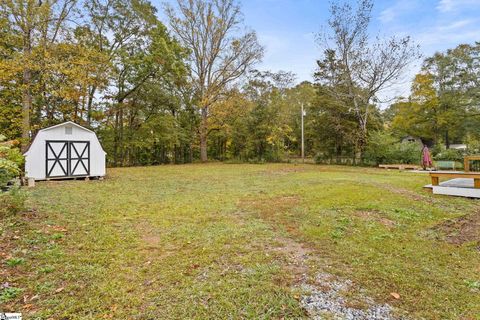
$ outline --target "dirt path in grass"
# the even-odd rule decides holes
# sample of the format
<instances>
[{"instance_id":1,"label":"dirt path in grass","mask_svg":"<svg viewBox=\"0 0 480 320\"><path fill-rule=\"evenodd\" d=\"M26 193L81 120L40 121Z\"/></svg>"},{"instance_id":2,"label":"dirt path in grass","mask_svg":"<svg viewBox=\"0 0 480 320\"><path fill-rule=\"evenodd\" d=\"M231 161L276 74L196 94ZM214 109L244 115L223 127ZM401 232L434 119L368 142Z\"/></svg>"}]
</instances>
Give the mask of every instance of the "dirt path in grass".
<instances>
[{"instance_id":1,"label":"dirt path in grass","mask_svg":"<svg viewBox=\"0 0 480 320\"><path fill-rule=\"evenodd\" d=\"M350 280L341 279L327 272L320 272L314 275L309 265L315 261L317 265L321 262L321 257L312 249L296 240L293 227L284 226L287 231L288 235L277 235L273 244L264 250L282 257L282 264L286 272L291 278L291 284L294 290L300 290L301 294L298 298L309 318L314 319L380 320L389 320L400 319L393 315L393 308L387 304L379 304L369 297ZM247 200L239 204L242 207L259 214L261 219L273 226L284 223L280 217L300 201L299 197L285 196L269 199L265 201L251 201Z\"/></svg>"},{"instance_id":2,"label":"dirt path in grass","mask_svg":"<svg viewBox=\"0 0 480 320\"><path fill-rule=\"evenodd\" d=\"M331 274L325 272L321 272L313 276L309 276L309 260L318 258L314 252L293 239L288 237L276 237L277 246L270 248L271 251L282 254L286 259L285 269L293 278L293 289L299 289L303 293L299 298L301 305L306 311L309 318L314 319L331 319L366 320L388 320L399 319L392 315L393 311L391 306L387 304L379 304L356 288L352 281L341 279ZM356 293L352 296L352 291Z\"/></svg>"},{"instance_id":3,"label":"dirt path in grass","mask_svg":"<svg viewBox=\"0 0 480 320\"><path fill-rule=\"evenodd\" d=\"M386 190L392 193L401 195L406 197L415 201L423 201L428 203L435 204L439 203L439 201L433 197L423 194L418 193L413 191L386 183L368 183L368 184L383 190Z\"/></svg>"}]
</instances>

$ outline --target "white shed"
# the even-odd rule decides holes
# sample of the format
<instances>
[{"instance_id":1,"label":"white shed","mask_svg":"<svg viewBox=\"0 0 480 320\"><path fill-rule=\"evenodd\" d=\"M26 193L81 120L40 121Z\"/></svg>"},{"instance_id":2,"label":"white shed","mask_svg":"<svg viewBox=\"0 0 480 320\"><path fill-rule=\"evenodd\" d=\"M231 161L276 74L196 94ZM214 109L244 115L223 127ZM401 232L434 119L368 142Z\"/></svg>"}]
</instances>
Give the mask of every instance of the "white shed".
<instances>
[{"instance_id":1,"label":"white shed","mask_svg":"<svg viewBox=\"0 0 480 320\"><path fill-rule=\"evenodd\" d=\"M105 160L106 154L94 132L73 122L69 121L57 125L40 130L34 139L27 152L24 153L25 159L25 174L27 178L38 180L65 178L86 177L104 177L106 172Z\"/></svg>"}]
</instances>

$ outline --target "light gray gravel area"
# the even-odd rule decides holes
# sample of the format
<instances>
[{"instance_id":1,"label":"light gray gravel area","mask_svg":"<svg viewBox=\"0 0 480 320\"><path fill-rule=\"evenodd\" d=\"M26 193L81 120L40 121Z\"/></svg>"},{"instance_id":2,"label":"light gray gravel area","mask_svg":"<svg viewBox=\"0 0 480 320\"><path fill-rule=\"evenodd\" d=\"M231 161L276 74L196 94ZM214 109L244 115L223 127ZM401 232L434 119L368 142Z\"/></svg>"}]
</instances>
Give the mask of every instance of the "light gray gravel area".
<instances>
[{"instance_id":1,"label":"light gray gravel area","mask_svg":"<svg viewBox=\"0 0 480 320\"><path fill-rule=\"evenodd\" d=\"M327 273L323 273L316 275L315 284L303 284L302 289L307 293L301 298L301 303L311 319L320 320L324 319L347 320L400 320L392 314L393 308L387 304L377 304L370 298L365 296L357 297L357 299L360 299L365 308L359 309L349 306L348 302L344 297L342 293L348 291L352 286L352 282L348 280L339 280Z\"/></svg>"},{"instance_id":2,"label":"light gray gravel area","mask_svg":"<svg viewBox=\"0 0 480 320\"><path fill-rule=\"evenodd\" d=\"M287 270L293 274L297 281L294 288L299 289L305 294L300 298L300 303L306 311L309 318L316 320L404 320L406 319L393 316L393 308L387 304L378 304L365 293L357 289L350 280L340 279L327 272L318 273L312 281L309 280L308 272L309 268L307 261L311 259L315 259L315 255L307 248L300 243L289 237L278 237L276 245L270 248L273 252L280 252L284 254L289 264ZM345 298L345 293L351 293L353 290L356 294L354 300Z\"/></svg>"}]
</instances>

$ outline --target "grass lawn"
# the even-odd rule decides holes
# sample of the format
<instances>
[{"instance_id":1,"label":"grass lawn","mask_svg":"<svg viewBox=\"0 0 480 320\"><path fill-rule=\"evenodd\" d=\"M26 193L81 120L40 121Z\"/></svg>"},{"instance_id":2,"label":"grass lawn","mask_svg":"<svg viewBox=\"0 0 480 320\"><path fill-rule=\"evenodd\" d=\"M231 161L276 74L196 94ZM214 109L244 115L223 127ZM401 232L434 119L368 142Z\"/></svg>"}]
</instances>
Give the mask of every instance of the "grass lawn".
<instances>
[{"instance_id":1,"label":"grass lawn","mask_svg":"<svg viewBox=\"0 0 480 320\"><path fill-rule=\"evenodd\" d=\"M105 319L256 318L303 318L307 316L299 301L304 294L299 283L313 279L321 271L353 282L351 292L345 292L345 298L353 301L360 291L380 303L387 303L394 307L396 316L406 315L411 319L480 319L480 254L478 246L480 228L472 229L473 224L479 225L480 202L466 199L435 196L421 189L428 181L428 175L372 169L328 166L276 164L260 165L207 164L197 165L110 169L104 181L66 181L37 183L37 187L29 191L28 211L23 214L2 219L0 225L0 311L23 312L25 319ZM299 263L299 252L307 258Z\"/></svg>"}]
</instances>

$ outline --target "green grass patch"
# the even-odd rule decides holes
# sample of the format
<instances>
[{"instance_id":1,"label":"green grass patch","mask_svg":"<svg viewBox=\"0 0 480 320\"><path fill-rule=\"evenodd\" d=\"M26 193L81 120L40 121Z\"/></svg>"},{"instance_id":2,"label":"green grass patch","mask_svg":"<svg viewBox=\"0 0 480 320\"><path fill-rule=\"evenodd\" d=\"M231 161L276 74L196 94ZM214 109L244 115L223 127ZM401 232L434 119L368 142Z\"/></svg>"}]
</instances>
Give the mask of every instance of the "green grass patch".
<instances>
[{"instance_id":1,"label":"green grass patch","mask_svg":"<svg viewBox=\"0 0 480 320\"><path fill-rule=\"evenodd\" d=\"M2 304L10 301L19 296L23 290L19 288L13 287L6 287L2 289L0 289L0 304Z\"/></svg>"},{"instance_id":2,"label":"green grass patch","mask_svg":"<svg viewBox=\"0 0 480 320\"><path fill-rule=\"evenodd\" d=\"M13 267L23 264L26 261L22 258L10 258L5 261L6 266Z\"/></svg>"},{"instance_id":3,"label":"green grass patch","mask_svg":"<svg viewBox=\"0 0 480 320\"><path fill-rule=\"evenodd\" d=\"M308 275L313 278L316 272L323 271L348 279L380 303L389 302L399 313L414 319L477 319L480 312L479 278L480 256L475 239L462 243L449 243L439 226L449 220L478 212L480 207L475 200L434 196L421 189L428 181L428 175L349 167L281 164L252 165L210 164L197 165L110 169L104 181L65 181L37 183L37 187L29 191L28 211L0 221L0 240L6 253L14 257L21 251L21 258L6 262L6 279L12 287L1 291L3 311L23 310L26 305L33 305L22 312L30 318L65 318L72 319L131 318L138 315L146 319L302 318L306 316L298 301L300 295L287 251L275 247L286 239L309 249ZM390 292L399 293L400 299L392 299Z\"/></svg>"}]
</instances>

